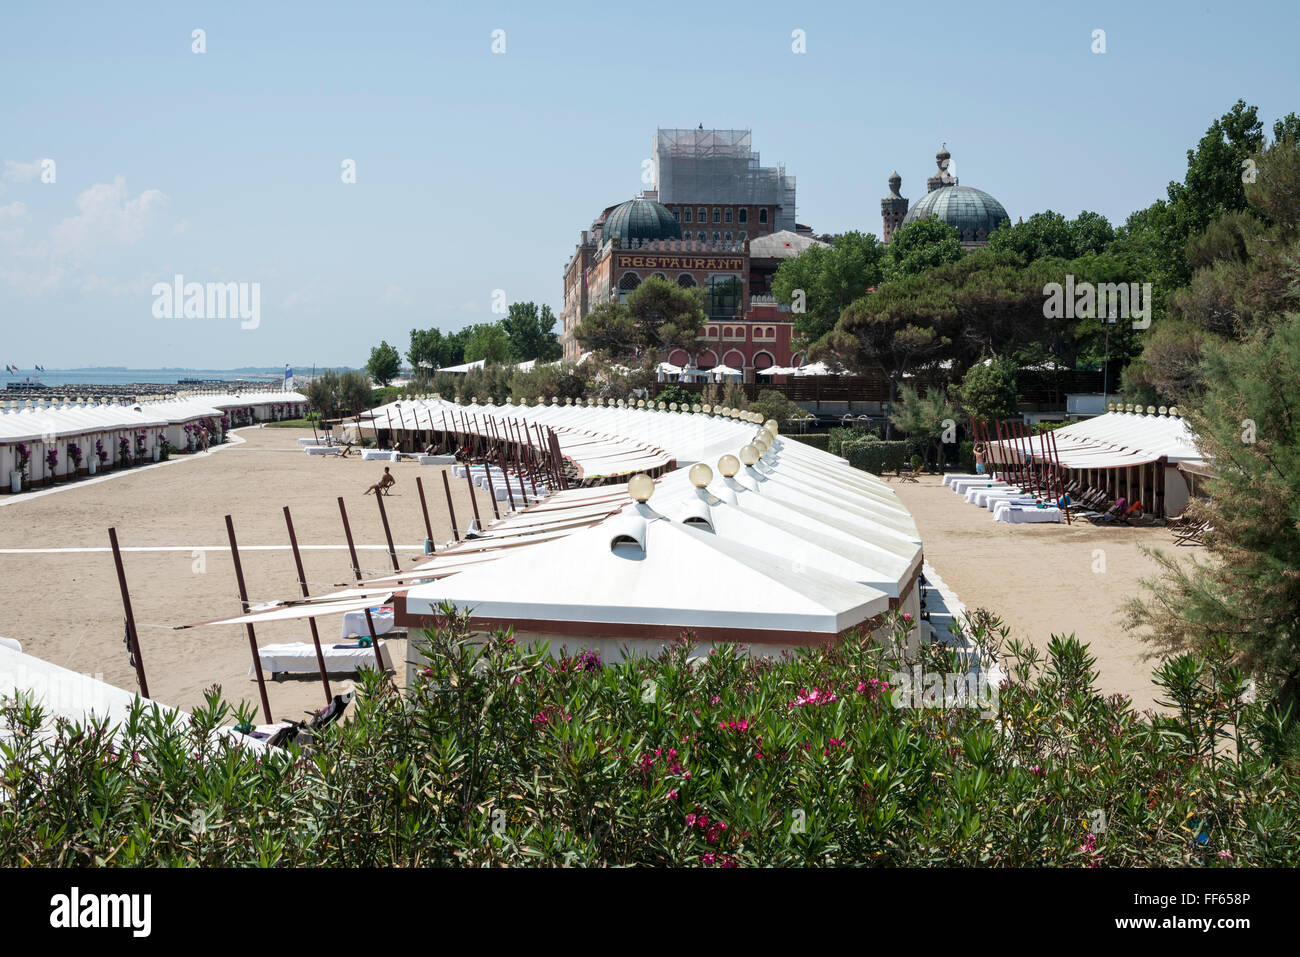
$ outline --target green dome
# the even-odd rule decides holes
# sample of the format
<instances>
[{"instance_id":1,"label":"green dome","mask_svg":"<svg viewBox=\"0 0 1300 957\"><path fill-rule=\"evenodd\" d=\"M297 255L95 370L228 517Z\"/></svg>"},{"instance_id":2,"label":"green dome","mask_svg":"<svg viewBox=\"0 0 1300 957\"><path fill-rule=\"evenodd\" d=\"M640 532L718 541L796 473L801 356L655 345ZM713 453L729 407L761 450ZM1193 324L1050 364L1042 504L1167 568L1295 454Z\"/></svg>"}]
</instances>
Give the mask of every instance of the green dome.
<instances>
[{"instance_id":1,"label":"green dome","mask_svg":"<svg viewBox=\"0 0 1300 957\"><path fill-rule=\"evenodd\" d=\"M607 217L602 228L602 235L605 240L617 236L623 246L633 240L681 239L680 227L671 211L658 202L643 198L636 198L618 206Z\"/></svg>"},{"instance_id":2,"label":"green dome","mask_svg":"<svg viewBox=\"0 0 1300 957\"><path fill-rule=\"evenodd\" d=\"M982 190L964 186L952 185L934 189L919 200L907 213L903 220L903 226L931 216L936 216L941 220L957 228L963 242L984 242L989 234L1010 218L1000 202Z\"/></svg>"}]
</instances>

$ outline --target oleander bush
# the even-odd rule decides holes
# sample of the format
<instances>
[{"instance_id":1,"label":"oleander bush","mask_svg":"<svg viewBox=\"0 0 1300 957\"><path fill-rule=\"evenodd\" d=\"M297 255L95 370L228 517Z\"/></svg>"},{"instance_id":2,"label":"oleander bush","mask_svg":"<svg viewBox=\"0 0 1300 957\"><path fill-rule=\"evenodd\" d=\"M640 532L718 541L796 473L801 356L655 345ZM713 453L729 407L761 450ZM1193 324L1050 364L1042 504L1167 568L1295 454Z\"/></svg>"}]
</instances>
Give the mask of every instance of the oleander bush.
<instances>
[{"instance_id":1,"label":"oleander bush","mask_svg":"<svg viewBox=\"0 0 1300 957\"><path fill-rule=\"evenodd\" d=\"M881 644L860 636L781 660L757 660L727 648L696 658L685 639L653 658L606 665L593 653L553 657L542 647L522 647L505 631L473 641L465 618L445 607L444 627L428 633L427 663L415 688L400 693L367 670L348 720L320 731L310 750L255 752L212 733L217 726L251 716L246 704L234 713L215 688L191 718L164 717L139 706L120 729L60 724L53 735L37 733L43 716L23 702L5 705L0 740L0 866L266 866L631 865L712 867L849 865L1146 866L1300 865L1300 795L1296 769L1277 760L1279 718L1247 700L1246 682L1223 647L1170 659L1156 674L1172 709L1166 717L1135 713L1124 698L1099 694L1088 649L1072 637L1053 636L1044 654L1012 641L997 620L977 611L968 630L977 646L1004 661L1006 674L993 709L939 705L901 691L900 669L961 673L965 663L956 653L928 644L909 657L903 644L911 623L895 616L891 639Z\"/></svg>"}]
</instances>

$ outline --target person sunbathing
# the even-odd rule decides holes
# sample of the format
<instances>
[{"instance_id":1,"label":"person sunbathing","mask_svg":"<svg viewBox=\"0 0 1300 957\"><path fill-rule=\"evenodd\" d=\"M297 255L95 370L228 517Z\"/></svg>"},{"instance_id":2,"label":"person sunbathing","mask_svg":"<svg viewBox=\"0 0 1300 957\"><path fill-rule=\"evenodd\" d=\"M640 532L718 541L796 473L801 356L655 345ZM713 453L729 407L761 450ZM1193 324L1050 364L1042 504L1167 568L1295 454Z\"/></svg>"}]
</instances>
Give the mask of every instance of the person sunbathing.
<instances>
[{"instance_id":1,"label":"person sunbathing","mask_svg":"<svg viewBox=\"0 0 1300 957\"><path fill-rule=\"evenodd\" d=\"M385 467L383 476L381 477L380 481L368 487L363 494L368 494L373 491L376 495L383 494L389 494L387 491L396 481L392 475L389 467Z\"/></svg>"}]
</instances>

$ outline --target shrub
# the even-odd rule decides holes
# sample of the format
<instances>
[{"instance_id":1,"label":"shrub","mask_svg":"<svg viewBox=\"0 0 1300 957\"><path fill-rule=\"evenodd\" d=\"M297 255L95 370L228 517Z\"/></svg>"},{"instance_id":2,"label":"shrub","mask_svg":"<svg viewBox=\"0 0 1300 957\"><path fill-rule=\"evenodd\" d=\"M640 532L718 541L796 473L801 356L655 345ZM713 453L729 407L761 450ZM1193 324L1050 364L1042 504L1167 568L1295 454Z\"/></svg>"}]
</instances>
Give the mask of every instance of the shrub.
<instances>
[{"instance_id":1,"label":"shrub","mask_svg":"<svg viewBox=\"0 0 1300 957\"><path fill-rule=\"evenodd\" d=\"M800 442L820 449L829 451L829 444L831 436L824 433L810 433L804 434L792 433L781 436L784 438Z\"/></svg>"},{"instance_id":2,"label":"shrub","mask_svg":"<svg viewBox=\"0 0 1300 957\"><path fill-rule=\"evenodd\" d=\"M962 471L968 474L973 474L975 471L974 441L964 441L959 444L959 466Z\"/></svg>"},{"instance_id":3,"label":"shrub","mask_svg":"<svg viewBox=\"0 0 1300 957\"><path fill-rule=\"evenodd\" d=\"M1095 689L1094 660L1074 637L1053 637L1044 653L1014 642L1004 645L1008 679L979 707L929 706L906 681L963 668L955 650L926 644L915 657L891 658L913 624L895 614L885 643L856 635L782 659L750 659L729 646L695 658L688 635L656 656L611 665L590 654L551 656L544 647L520 647L506 631L471 638L467 618L448 607L445 628L426 634L427 666L404 694L365 668L349 719L318 731L310 753L294 747L262 757L211 733L219 724L252 717L247 705L234 712L214 688L189 720L137 706L119 730L60 724L52 735L37 734L42 715L20 704L0 708L0 725L16 731L0 745L0 864L35 866L706 866L1296 866L1300 861L1300 782L1295 771L1272 760L1274 714L1246 698L1225 651L1172 659L1155 674L1174 710L1168 716L1135 713L1123 696L1105 697ZM968 634L990 654L1000 655L1008 629L977 610ZM1089 833L1099 810L1106 827Z\"/></svg>"},{"instance_id":4,"label":"shrub","mask_svg":"<svg viewBox=\"0 0 1300 957\"><path fill-rule=\"evenodd\" d=\"M846 441L841 446L841 455L853 466L876 475L880 475L890 471L897 472L907 463L914 449L914 442L907 440L883 441L870 435Z\"/></svg>"},{"instance_id":5,"label":"shrub","mask_svg":"<svg viewBox=\"0 0 1300 957\"><path fill-rule=\"evenodd\" d=\"M852 428L838 427L833 427L829 430L828 441L828 450L833 454L842 456L842 442L861 435Z\"/></svg>"}]
</instances>

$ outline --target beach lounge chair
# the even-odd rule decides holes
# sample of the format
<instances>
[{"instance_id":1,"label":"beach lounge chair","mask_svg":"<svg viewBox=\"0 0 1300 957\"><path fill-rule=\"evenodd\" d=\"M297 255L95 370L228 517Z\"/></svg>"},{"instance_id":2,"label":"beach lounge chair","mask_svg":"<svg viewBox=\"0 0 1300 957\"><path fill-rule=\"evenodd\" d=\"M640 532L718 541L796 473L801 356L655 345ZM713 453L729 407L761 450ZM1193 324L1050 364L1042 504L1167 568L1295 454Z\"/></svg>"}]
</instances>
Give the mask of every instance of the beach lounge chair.
<instances>
[{"instance_id":1,"label":"beach lounge chair","mask_svg":"<svg viewBox=\"0 0 1300 957\"><path fill-rule=\"evenodd\" d=\"M1190 520L1174 531L1174 545L1179 546L1185 545L1192 546L1202 546L1206 545L1205 535L1213 530L1208 521L1203 520L1199 521Z\"/></svg>"}]
</instances>

